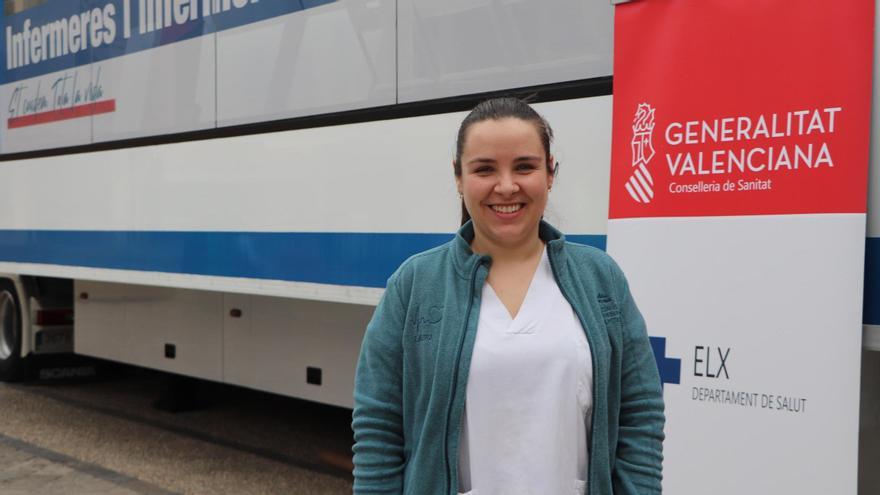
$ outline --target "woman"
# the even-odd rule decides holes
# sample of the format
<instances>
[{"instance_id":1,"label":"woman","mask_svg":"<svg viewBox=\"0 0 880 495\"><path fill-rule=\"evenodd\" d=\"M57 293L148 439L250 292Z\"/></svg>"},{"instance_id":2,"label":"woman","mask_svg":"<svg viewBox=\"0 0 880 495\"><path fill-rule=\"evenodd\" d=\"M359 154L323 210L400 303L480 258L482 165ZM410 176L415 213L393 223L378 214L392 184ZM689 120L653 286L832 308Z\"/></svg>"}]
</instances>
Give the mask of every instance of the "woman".
<instances>
[{"instance_id":1,"label":"woman","mask_svg":"<svg viewBox=\"0 0 880 495\"><path fill-rule=\"evenodd\" d=\"M664 416L661 385L644 324L618 266L600 250L565 242L563 235L541 219L556 173L550 147L552 132L546 121L522 100L501 97L480 104L461 122L453 165L456 183L463 202L463 224L453 241L410 258L390 277L385 293L367 329L357 369L353 417L355 493L453 494L639 494L660 492Z\"/></svg>"}]
</instances>

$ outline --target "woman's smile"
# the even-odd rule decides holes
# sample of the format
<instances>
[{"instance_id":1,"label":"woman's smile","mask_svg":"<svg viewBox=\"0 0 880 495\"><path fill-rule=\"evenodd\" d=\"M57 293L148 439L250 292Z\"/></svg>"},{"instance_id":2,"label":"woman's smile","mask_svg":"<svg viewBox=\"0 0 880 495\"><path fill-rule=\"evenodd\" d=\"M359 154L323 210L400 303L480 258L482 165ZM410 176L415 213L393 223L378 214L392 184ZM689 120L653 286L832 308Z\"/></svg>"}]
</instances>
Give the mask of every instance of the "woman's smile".
<instances>
[{"instance_id":1,"label":"woman's smile","mask_svg":"<svg viewBox=\"0 0 880 495\"><path fill-rule=\"evenodd\" d=\"M519 212L525 207L525 203L514 203L512 204L498 204L490 205L490 208L496 213L503 218L507 218L515 216Z\"/></svg>"}]
</instances>

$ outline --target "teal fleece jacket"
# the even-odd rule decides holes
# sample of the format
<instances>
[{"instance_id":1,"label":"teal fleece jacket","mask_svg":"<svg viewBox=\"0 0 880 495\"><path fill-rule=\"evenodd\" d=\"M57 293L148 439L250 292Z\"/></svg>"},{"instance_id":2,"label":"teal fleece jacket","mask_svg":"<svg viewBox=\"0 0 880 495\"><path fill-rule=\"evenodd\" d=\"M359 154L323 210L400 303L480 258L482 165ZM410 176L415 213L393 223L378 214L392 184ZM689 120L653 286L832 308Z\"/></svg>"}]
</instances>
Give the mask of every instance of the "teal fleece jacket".
<instances>
[{"instance_id":1,"label":"teal fleece jacket","mask_svg":"<svg viewBox=\"0 0 880 495\"><path fill-rule=\"evenodd\" d=\"M354 492L415 495L456 494L459 440L470 363L475 339L482 290L492 259L472 253L473 225L468 221L450 242L410 258L389 278L385 292L366 331L356 372L352 426L354 431ZM592 247L566 242L562 234L543 221L538 233L545 242L553 273L560 289L577 314L586 333L592 354L593 378L592 430L589 439L589 467L586 476L589 495L660 493L664 415L662 388L643 319L633 300L621 270L607 254Z\"/></svg>"}]
</instances>

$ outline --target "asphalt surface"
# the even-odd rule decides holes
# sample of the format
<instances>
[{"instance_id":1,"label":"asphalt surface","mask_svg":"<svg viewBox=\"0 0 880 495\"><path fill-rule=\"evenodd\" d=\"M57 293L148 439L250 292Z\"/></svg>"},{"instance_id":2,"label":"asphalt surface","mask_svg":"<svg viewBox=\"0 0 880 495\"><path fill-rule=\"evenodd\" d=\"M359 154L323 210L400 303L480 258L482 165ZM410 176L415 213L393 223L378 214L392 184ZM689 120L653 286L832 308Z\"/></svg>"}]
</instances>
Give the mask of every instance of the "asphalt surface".
<instances>
[{"instance_id":1,"label":"asphalt surface","mask_svg":"<svg viewBox=\"0 0 880 495\"><path fill-rule=\"evenodd\" d=\"M181 391L180 384L163 374L123 367L108 375L113 378L74 383L0 384L0 494L86 494L239 494L243 493L330 494L351 493L351 438L349 410L203 382L186 382L182 397L195 398L192 410L171 413L153 407L159 397L173 407L181 402L169 401L169 390Z\"/></svg>"}]
</instances>

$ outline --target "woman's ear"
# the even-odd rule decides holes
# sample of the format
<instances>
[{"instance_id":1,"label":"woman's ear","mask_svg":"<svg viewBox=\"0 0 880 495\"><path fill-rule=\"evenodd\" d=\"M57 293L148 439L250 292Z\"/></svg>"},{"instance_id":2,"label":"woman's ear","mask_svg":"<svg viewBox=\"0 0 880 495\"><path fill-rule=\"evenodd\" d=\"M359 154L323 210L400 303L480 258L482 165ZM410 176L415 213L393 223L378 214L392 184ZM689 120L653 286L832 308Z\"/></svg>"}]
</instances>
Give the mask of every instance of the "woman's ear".
<instances>
[{"instance_id":1,"label":"woman's ear","mask_svg":"<svg viewBox=\"0 0 880 495\"><path fill-rule=\"evenodd\" d=\"M559 165L554 156L550 154L549 159L549 163L551 168L548 177L548 190L552 188L553 183L558 172Z\"/></svg>"},{"instance_id":2,"label":"woman's ear","mask_svg":"<svg viewBox=\"0 0 880 495\"><path fill-rule=\"evenodd\" d=\"M462 188L461 179L460 175L455 175L455 160L453 159L452 163L454 174L456 185L458 195L461 196L462 194Z\"/></svg>"}]
</instances>

